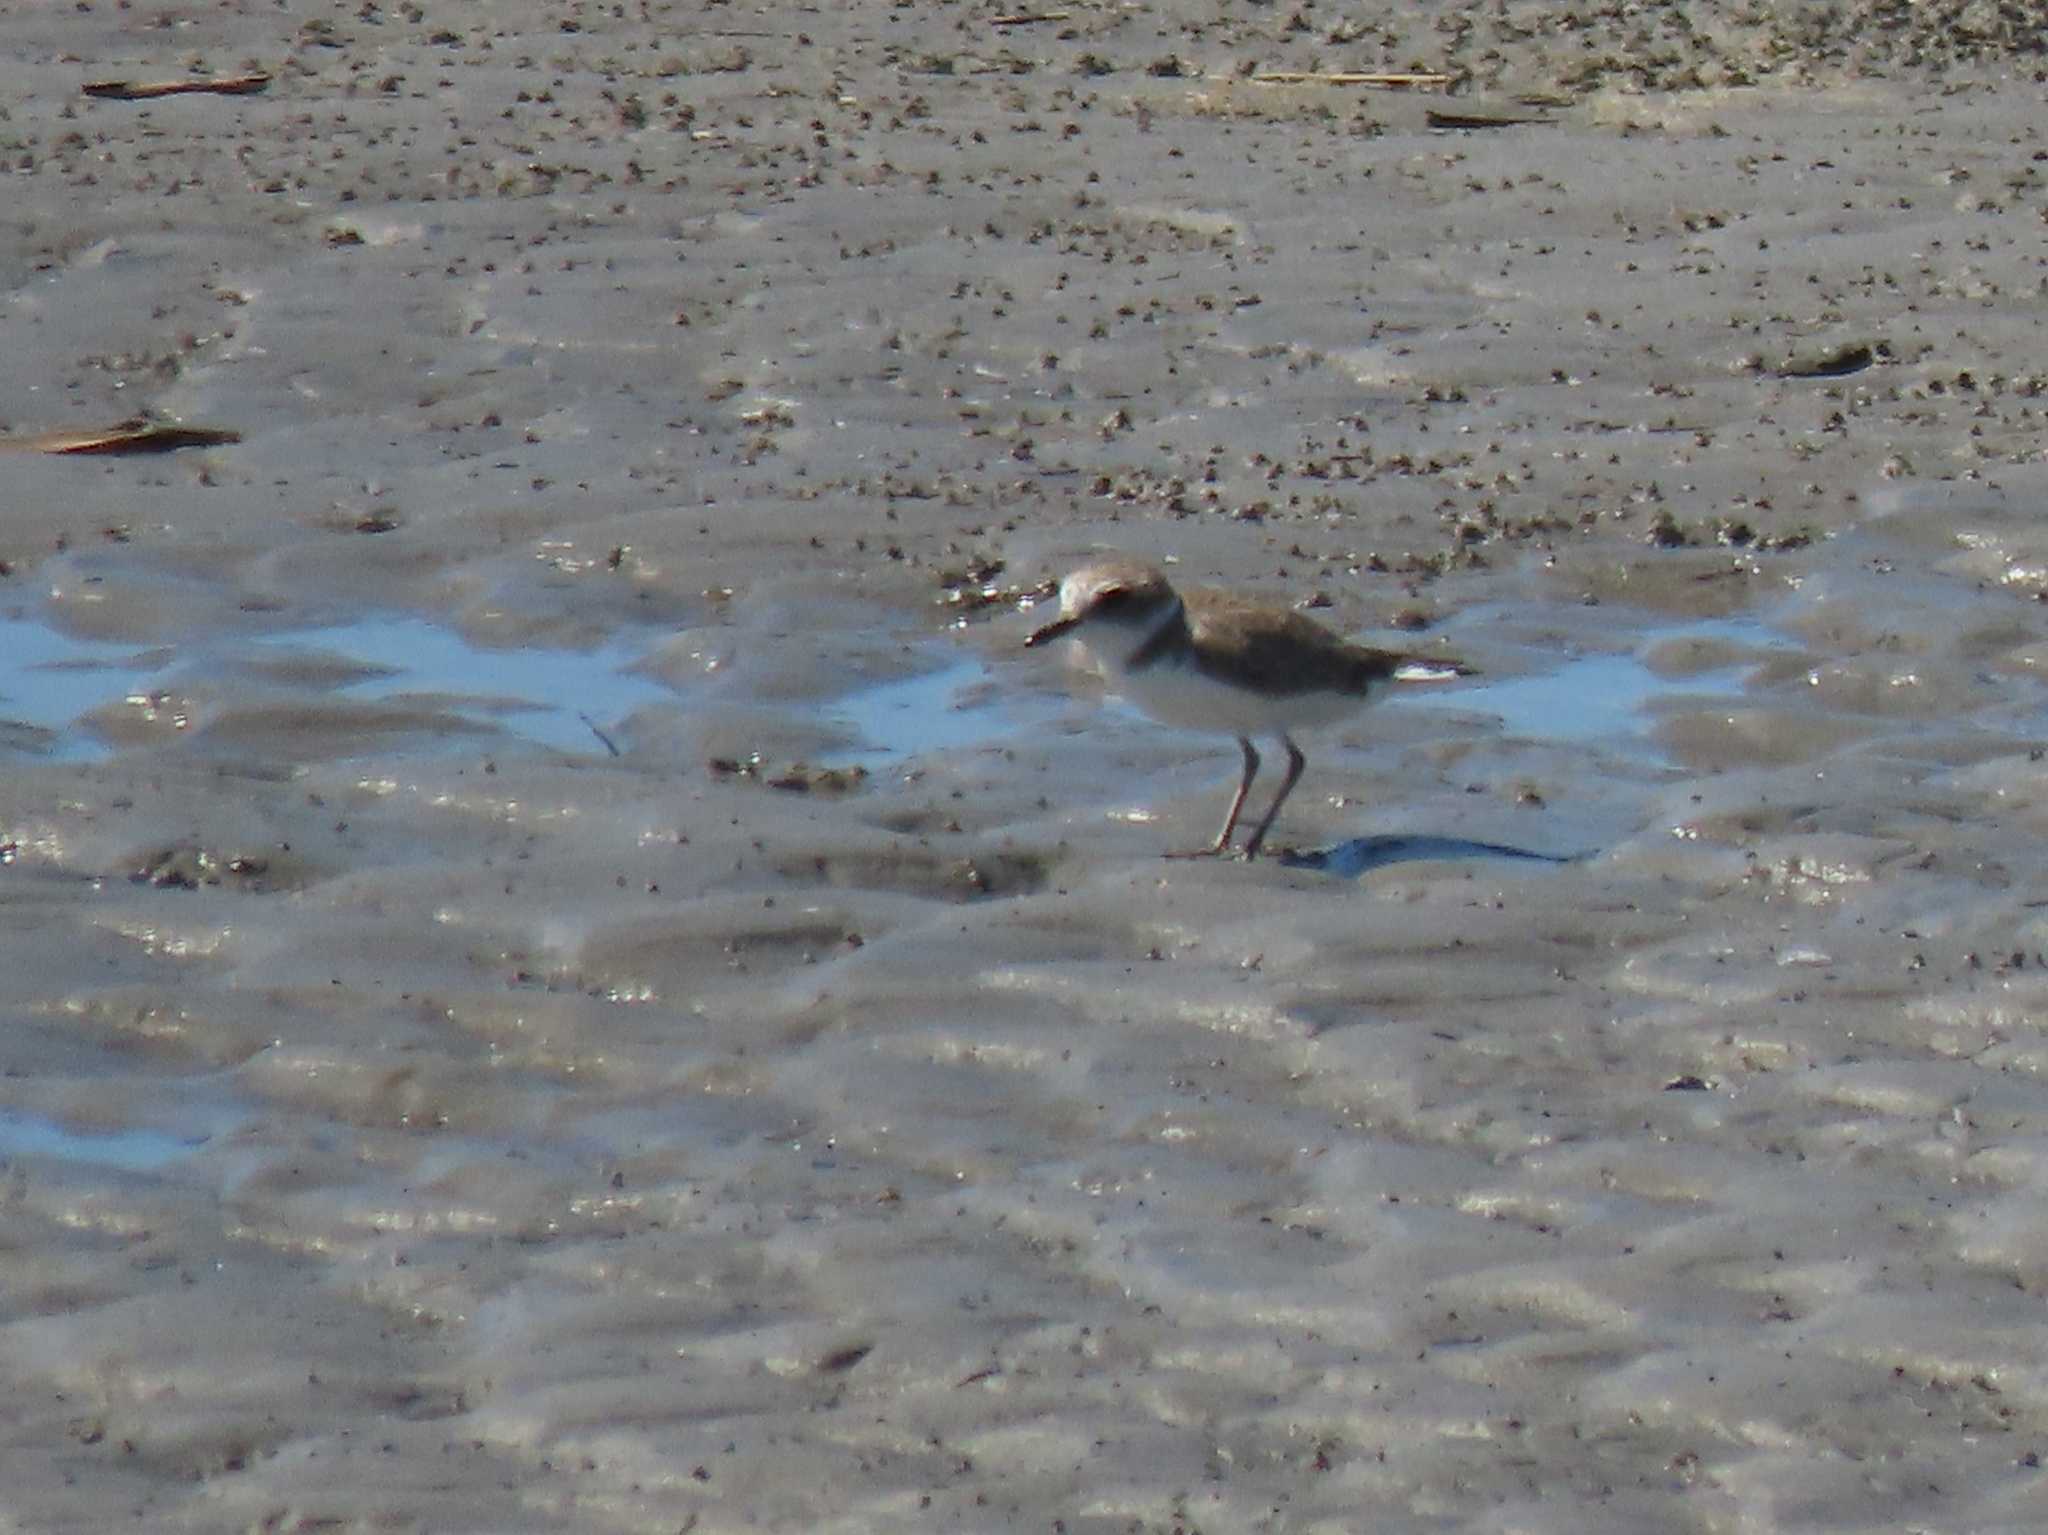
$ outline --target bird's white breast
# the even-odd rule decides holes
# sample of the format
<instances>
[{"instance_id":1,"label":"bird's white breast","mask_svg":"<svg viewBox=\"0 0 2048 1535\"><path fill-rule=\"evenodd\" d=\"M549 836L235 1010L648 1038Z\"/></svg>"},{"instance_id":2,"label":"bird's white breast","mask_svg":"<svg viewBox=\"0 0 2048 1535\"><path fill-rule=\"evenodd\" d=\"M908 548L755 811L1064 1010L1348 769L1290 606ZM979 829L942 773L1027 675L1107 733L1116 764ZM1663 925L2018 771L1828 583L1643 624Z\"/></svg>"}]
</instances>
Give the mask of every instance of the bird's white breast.
<instances>
[{"instance_id":1,"label":"bird's white breast","mask_svg":"<svg viewBox=\"0 0 2048 1535\"><path fill-rule=\"evenodd\" d=\"M1269 735L1331 723L1350 717L1368 701L1357 695L1325 691L1269 696L1225 683L1197 669L1191 660L1165 657L1142 669L1127 671L1113 661L1091 652L1112 690L1160 722L1186 729L1237 735Z\"/></svg>"}]
</instances>

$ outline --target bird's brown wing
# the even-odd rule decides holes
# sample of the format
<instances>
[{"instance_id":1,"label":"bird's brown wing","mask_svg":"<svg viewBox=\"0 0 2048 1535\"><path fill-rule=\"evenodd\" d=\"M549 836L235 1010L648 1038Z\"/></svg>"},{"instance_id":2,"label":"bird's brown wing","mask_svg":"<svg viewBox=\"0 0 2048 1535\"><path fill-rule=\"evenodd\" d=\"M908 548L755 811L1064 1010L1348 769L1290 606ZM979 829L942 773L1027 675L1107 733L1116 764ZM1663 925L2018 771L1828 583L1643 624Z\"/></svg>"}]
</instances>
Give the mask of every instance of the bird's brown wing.
<instances>
[{"instance_id":1,"label":"bird's brown wing","mask_svg":"<svg viewBox=\"0 0 2048 1535\"><path fill-rule=\"evenodd\" d=\"M1201 602L1189 601L1189 631L1197 646L1197 664L1203 672L1217 679L1282 695L1331 691L1364 696L1412 658L1405 655L1352 644L1301 613L1238 601L1226 595L1204 593Z\"/></svg>"}]
</instances>

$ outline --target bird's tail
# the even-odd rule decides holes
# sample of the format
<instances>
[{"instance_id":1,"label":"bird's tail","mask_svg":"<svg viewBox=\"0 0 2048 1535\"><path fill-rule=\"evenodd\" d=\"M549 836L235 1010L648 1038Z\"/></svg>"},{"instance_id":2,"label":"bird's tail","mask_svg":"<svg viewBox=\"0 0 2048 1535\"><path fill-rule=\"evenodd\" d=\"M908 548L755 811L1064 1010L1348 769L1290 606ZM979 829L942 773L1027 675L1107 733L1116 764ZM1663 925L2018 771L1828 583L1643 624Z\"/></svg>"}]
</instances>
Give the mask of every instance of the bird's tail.
<instances>
[{"instance_id":1,"label":"bird's tail","mask_svg":"<svg viewBox=\"0 0 2048 1535\"><path fill-rule=\"evenodd\" d=\"M1403 659L1393 673L1394 680L1404 683L1429 683L1479 675L1479 669L1453 658L1412 656Z\"/></svg>"}]
</instances>

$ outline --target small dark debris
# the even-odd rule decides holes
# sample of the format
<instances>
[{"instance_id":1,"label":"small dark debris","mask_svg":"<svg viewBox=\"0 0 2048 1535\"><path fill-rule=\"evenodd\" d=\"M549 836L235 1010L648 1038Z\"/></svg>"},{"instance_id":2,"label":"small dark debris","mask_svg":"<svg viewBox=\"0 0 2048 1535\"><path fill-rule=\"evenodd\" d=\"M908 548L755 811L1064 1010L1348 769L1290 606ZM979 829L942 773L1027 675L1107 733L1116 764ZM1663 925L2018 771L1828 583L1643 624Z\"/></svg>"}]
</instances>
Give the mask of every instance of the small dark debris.
<instances>
[{"instance_id":1,"label":"small dark debris","mask_svg":"<svg viewBox=\"0 0 2048 1535\"><path fill-rule=\"evenodd\" d=\"M743 759L720 757L708 759L707 768L715 777L750 780L779 791L791 793L845 794L862 786L869 776L866 768L857 765L849 768L812 767L800 762L779 770L772 769L757 752Z\"/></svg>"},{"instance_id":2,"label":"small dark debris","mask_svg":"<svg viewBox=\"0 0 2048 1535\"><path fill-rule=\"evenodd\" d=\"M1662 513L1655 520L1645 536L1645 541L1659 548L1668 549L1685 547L1689 543L1689 539L1674 517L1667 513Z\"/></svg>"},{"instance_id":3,"label":"small dark debris","mask_svg":"<svg viewBox=\"0 0 2048 1535\"><path fill-rule=\"evenodd\" d=\"M837 1349L822 1358L817 1366L819 1373L841 1373L854 1367L867 1357L874 1347L873 1343L860 1343Z\"/></svg>"},{"instance_id":4,"label":"small dark debris","mask_svg":"<svg viewBox=\"0 0 2048 1535\"><path fill-rule=\"evenodd\" d=\"M1852 342L1806 354L1798 354L1789 359L1778 371L1780 378L1830 378L1846 376L1869 368L1874 362L1876 353L1873 345L1867 342Z\"/></svg>"},{"instance_id":5,"label":"small dark debris","mask_svg":"<svg viewBox=\"0 0 2048 1535\"><path fill-rule=\"evenodd\" d=\"M241 855L224 857L200 848L184 846L159 849L138 859L127 876L130 883L160 889L196 890L202 887L228 886L250 891L265 890L269 864L266 859Z\"/></svg>"}]
</instances>

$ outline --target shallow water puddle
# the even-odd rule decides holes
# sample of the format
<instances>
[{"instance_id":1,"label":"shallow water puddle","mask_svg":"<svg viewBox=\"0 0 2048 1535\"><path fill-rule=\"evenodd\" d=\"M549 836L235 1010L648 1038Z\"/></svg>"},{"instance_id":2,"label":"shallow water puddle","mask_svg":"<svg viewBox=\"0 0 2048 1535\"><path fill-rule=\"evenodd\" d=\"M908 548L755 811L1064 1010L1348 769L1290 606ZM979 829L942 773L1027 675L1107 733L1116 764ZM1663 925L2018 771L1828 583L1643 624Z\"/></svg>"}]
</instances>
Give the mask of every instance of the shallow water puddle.
<instances>
[{"instance_id":1,"label":"shallow water puddle","mask_svg":"<svg viewBox=\"0 0 2048 1535\"><path fill-rule=\"evenodd\" d=\"M1487 681L1418 684L1391 695L1396 706L1494 715L1508 735L1555 741L1624 743L1644 737L1657 723L1649 704L1662 697L1739 697L1762 652L1778 642L1769 627L1753 619L1726 619L1647 630L1631 652L1576 655L1551 670ZM828 766L975 746L1050 722L1075 705L1056 673L1048 690L977 658L948 659L927 672L883 682L841 696L827 705L832 716L858 734L863 745L835 755ZM1738 649L1746 654L1678 676L1659 673L1645 658L1662 646L1691 641ZM1139 717L1140 711L1111 695L1103 704Z\"/></svg>"},{"instance_id":2,"label":"shallow water puddle","mask_svg":"<svg viewBox=\"0 0 2048 1535\"><path fill-rule=\"evenodd\" d=\"M36 1156L133 1172L153 1171L196 1150L208 1138L202 1135L187 1139L153 1130L135 1129L96 1133L79 1132L39 1116L0 1110L0 1163L22 1156Z\"/></svg>"},{"instance_id":3,"label":"shallow water puddle","mask_svg":"<svg viewBox=\"0 0 2048 1535\"><path fill-rule=\"evenodd\" d=\"M1647 706L1659 698L1739 697L1759 662L1756 653L1779 643L1770 628L1754 619L1724 619L1646 630L1631 652L1574 655L1552 670L1455 686L1411 688L1395 697L1397 705L1491 714L1499 719L1507 735L1548 741L1621 745L1637 742L1655 726L1658 715ZM1753 652L1679 676L1660 674L1645 659L1654 651L1677 642L1699 642Z\"/></svg>"},{"instance_id":4,"label":"shallow water puddle","mask_svg":"<svg viewBox=\"0 0 2048 1535\"><path fill-rule=\"evenodd\" d=\"M601 749L585 716L607 726L644 705L674 698L666 687L624 669L640 658L640 649L617 641L588 650L479 647L450 629L420 619L374 616L357 621L255 637L144 648L76 640L37 620L16 615L0 617L0 730L14 726L14 746L61 759L93 759L107 754L107 745L75 722L90 711L180 678L218 674L255 663L272 672L295 659L339 662L347 671L332 682L302 684L317 692L368 700L429 696L455 713L500 726L523 739L577 753Z\"/></svg>"},{"instance_id":5,"label":"shallow water puddle","mask_svg":"<svg viewBox=\"0 0 2048 1535\"><path fill-rule=\"evenodd\" d=\"M74 723L90 710L180 677L257 662L270 672L331 659L347 670L332 680L303 683L314 691L367 700L429 698L463 716L499 726L523 739L575 753L599 748L589 720L606 727L643 706L675 699L670 689L628 669L642 657L639 647L616 641L587 650L479 647L454 630L422 619L379 616L227 642L140 647L76 640L35 619L0 615L0 726L15 725L22 748L65 760L104 756L106 745ZM1747 619L1709 621L1645 632L1633 652L1575 656L1551 671L1457 685L1419 685L1396 694L1395 706L1493 714L1510 735L1574 742L1638 740L1656 723L1647 705L1661 696L1738 696L1756 663L1753 654L1676 677L1658 674L1644 658L1659 645L1692 639L1756 652L1774 643L1768 627ZM825 706L861 743L830 758L835 766L977 746L1051 722L1072 706L1066 691L1017 680L983 658L949 656L933 669L855 690Z\"/></svg>"},{"instance_id":6,"label":"shallow water puddle","mask_svg":"<svg viewBox=\"0 0 2048 1535\"><path fill-rule=\"evenodd\" d=\"M884 682L842 696L829 704L830 714L857 733L863 745L832 755L826 766L850 765L885 756L908 756L980 745L1051 721L1065 711L1069 702L1063 694L1038 692L1017 679L1000 677L994 667L979 658L950 660L930 671Z\"/></svg>"},{"instance_id":7,"label":"shallow water puddle","mask_svg":"<svg viewBox=\"0 0 2048 1535\"><path fill-rule=\"evenodd\" d=\"M0 725L11 726L24 738L16 744L64 759L101 756L106 748L86 733L66 734L68 725L93 705L124 697L164 671L170 651L76 640L44 624L14 615L0 615ZM11 744L0 734L0 745Z\"/></svg>"},{"instance_id":8,"label":"shallow water puddle","mask_svg":"<svg viewBox=\"0 0 2048 1535\"><path fill-rule=\"evenodd\" d=\"M258 641L265 650L330 655L377 670L377 674L344 683L336 691L346 697L378 700L429 694L446 702L455 712L501 725L525 739L572 752L587 752L600 746L584 716L603 726L616 722L643 706L675 697L666 687L624 669L643 658L641 649L616 641L588 650L532 648L489 649L472 644L456 631L419 619L373 617L345 624L289 632Z\"/></svg>"}]
</instances>

